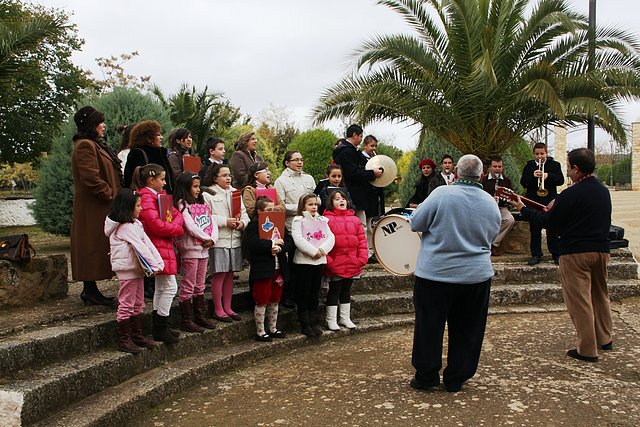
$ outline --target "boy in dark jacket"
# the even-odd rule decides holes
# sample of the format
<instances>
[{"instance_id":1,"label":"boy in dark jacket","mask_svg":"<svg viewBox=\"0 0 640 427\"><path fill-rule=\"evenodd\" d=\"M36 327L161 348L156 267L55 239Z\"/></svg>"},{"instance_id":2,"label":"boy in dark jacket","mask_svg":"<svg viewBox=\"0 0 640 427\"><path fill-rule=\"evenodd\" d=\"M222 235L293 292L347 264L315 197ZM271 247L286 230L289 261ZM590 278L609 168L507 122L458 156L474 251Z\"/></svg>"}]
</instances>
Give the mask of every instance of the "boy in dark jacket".
<instances>
[{"instance_id":1,"label":"boy in dark jacket","mask_svg":"<svg viewBox=\"0 0 640 427\"><path fill-rule=\"evenodd\" d=\"M283 238L265 239L260 238L258 227L258 212L273 210L274 202L265 196L256 198L254 217L247 226L245 232L245 242L249 257L250 269L249 279L252 291L252 295L255 302L254 315L257 330L256 341L270 341L274 338L283 338L286 334L276 328L280 301L284 282L289 279L289 272L287 254L294 246L293 240L285 227Z\"/></svg>"}]
</instances>

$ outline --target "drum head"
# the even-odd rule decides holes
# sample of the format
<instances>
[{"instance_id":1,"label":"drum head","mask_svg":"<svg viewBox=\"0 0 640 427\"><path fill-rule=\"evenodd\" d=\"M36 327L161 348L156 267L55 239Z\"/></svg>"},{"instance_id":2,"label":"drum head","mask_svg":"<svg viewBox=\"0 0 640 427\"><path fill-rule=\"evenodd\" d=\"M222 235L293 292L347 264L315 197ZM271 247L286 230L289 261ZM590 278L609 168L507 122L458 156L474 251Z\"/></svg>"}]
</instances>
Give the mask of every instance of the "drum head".
<instances>
[{"instance_id":1,"label":"drum head","mask_svg":"<svg viewBox=\"0 0 640 427\"><path fill-rule=\"evenodd\" d=\"M404 276L412 275L415 271L417 259L420 248L420 234L411 230L407 217L399 214L390 214L385 216L377 222L374 230L372 239L374 251L379 263L386 270L395 275Z\"/></svg>"}]
</instances>

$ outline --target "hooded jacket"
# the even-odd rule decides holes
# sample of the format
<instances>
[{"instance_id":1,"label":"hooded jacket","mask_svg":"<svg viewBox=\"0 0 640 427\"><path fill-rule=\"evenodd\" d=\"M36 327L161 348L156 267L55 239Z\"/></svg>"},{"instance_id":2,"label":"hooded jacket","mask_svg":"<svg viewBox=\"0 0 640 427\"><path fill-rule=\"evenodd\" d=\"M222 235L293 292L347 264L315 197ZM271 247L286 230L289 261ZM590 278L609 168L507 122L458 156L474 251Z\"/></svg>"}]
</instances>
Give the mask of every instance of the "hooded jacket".
<instances>
[{"instance_id":1,"label":"hooded jacket","mask_svg":"<svg viewBox=\"0 0 640 427\"><path fill-rule=\"evenodd\" d=\"M161 274L170 275L176 275L178 270L177 260L173 245L173 238L178 237L183 235L183 217L177 209L172 208L172 222L165 222L159 217L158 195L165 192L158 193L148 187L145 187L139 191L141 198L142 209L140 213L140 220L142 223L145 231L162 257L165 265Z\"/></svg>"},{"instance_id":2,"label":"hooded jacket","mask_svg":"<svg viewBox=\"0 0 640 427\"><path fill-rule=\"evenodd\" d=\"M360 219L356 217L352 209L342 210L337 209L331 210L326 209L325 214L329 221L329 227L335 237L335 243L332 250L327 255L327 264L325 268L325 275L329 277L335 276L346 278L350 278L362 274L362 267L367 264L368 258L368 249L366 236Z\"/></svg>"},{"instance_id":3,"label":"hooded jacket","mask_svg":"<svg viewBox=\"0 0 640 427\"><path fill-rule=\"evenodd\" d=\"M139 220L135 219L133 223L121 223L111 220L107 215L104 225L104 234L109 238L110 248L110 257L112 269L120 280L125 280L139 278L144 276L133 247L145 258L153 270L158 272L164 270L164 262L160 254L144 231L143 225Z\"/></svg>"},{"instance_id":4,"label":"hooded jacket","mask_svg":"<svg viewBox=\"0 0 640 427\"><path fill-rule=\"evenodd\" d=\"M216 222L214 222L212 217L209 218L212 224L211 236L204 232L195 222L191 214L191 205L180 199L178 209L182 214L184 222L184 234L177 238L176 242L180 255L181 259L197 258L199 259L208 258L209 254L209 248L204 248L201 244L212 239L214 243L218 240L218 227Z\"/></svg>"}]
</instances>

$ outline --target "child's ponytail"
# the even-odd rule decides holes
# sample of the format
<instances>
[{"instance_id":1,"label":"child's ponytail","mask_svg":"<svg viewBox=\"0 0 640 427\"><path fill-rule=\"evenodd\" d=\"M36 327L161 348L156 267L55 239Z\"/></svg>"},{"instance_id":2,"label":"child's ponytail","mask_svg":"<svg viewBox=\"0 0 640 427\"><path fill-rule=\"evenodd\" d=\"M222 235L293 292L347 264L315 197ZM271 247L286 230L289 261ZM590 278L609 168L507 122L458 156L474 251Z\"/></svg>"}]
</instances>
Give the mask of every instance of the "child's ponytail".
<instances>
[{"instance_id":1,"label":"child's ponytail","mask_svg":"<svg viewBox=\"0 0 640 427\"><path fill-rule=\"evenodd\" d=\"M132 187L137 190L139 190L147 186L148 179L153 178L157 176L161 173L165 171L163 167L157 164L153 163L148 164L143 166L139 166L135 168L133 173L132 180Z\"/></svg>"}]
</instances>

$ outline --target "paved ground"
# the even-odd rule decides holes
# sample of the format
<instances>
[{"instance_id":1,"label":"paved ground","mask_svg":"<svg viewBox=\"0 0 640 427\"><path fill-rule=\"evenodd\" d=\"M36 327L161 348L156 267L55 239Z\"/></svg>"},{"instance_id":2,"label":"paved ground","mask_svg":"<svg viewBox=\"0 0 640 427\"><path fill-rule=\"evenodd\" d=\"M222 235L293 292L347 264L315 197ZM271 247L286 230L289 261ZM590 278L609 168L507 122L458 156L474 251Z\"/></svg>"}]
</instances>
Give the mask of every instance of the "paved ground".
<instances>
[{"instance_id":1,"label":"paved ground","mask_svg":"<svg viewBox=\"0 0 640 427\"><path fill-rule=\"evenodd\" d=\"M490 315L478 374L457 393L448 393L442 389L428 392L412 390L407 384L413 372L410 362L412 328L389 330L339 339L273 357L241 370L228 373L167 400L131 425L138 426L213 425L267 426L282 425L328 425L453 426L542 425L585 426L601 425L632 426L640 425L640 414L637 409L640 399L640 298L614 305L615 350L601 354L599 363L580 362L565 356L564 351L573 346L573 328L566 313Z\"/></svg>"},{"instance_id":2,"label":"paved ground","mask_svg":"<svg viewBox=\"0 0 640 427\"><path fill-rule=\"evenodd\" d=\"M603 352L598 363L580 362L565 356L565 350L574 347L574 329L566 312L509 314L490 316L478 374L458 393L415 391L407 386L413 372L410 361L412 338L412 328L378 332L335 340L274 357L240 370L228 373L167 400L133 423L137 426L210 425L251 425L262 426L285 425L388 425L392 426L537 425L588 426L596 425L640 426L640 415L637 411L640 398L640 298L614 303L615 350ZM613 192L613 223L624 227L636 259L640 254L640 192Z\"/></svg>"}]
</instances>

